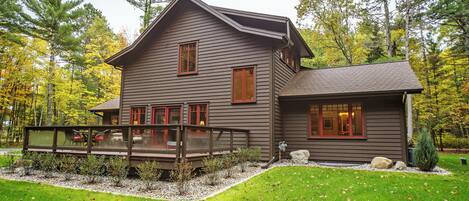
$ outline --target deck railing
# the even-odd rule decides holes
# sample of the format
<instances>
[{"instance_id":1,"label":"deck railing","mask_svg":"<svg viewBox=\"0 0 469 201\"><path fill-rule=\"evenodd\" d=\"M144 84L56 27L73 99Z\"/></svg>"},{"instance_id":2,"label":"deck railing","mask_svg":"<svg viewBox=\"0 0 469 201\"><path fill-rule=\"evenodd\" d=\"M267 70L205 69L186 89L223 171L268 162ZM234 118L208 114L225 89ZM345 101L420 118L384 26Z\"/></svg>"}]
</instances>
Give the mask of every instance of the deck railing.
<instances>
[{"instance_id":1,"label":"deck railing","mask_svg":"<svg viewBox=\"0 0 469 201\"><path fill-rule=\"evenodd\" d=\"M103 154L128 156L129 158L133 156L154 156L155 154L175 159L186 158L187 154L205 154L211 156L215 153L226 152L226 153L235 151L239 147L249 147L249 130L241 129L217 127L207 127L187 125L117 125L115 126L56 126L34 127L25 127L24 132L23 150L26 151L30 150L45 151L56 153L79 154Z\"/></svg>"}]
</instances>

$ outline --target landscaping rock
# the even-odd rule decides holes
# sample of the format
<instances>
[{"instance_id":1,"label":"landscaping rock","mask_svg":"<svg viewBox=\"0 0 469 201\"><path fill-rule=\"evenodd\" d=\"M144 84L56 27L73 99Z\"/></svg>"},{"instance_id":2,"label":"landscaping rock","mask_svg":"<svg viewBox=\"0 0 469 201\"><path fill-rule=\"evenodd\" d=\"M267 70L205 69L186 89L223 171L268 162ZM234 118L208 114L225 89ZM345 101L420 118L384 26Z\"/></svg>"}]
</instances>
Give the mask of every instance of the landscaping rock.
<instances>
[{"instance_id":1,"label":"landscaping rock","mask_svg":"<svg viewBox=\"0 0 469 201\"><path fill-rule=\"evenodd\" d=\"M291 152L290 153L291 159L293 163L298 164L307 164L310 154L308 150L299 150Z\"/></svg>"},{"instance_id":2,"label":"landscaping rock","mask_svg":"<svg viewBox=\"0 0 469 201\"><path fill-rule=\"evenodd\" d=\"M407 169L407 167L406 163L405 163L402 161L397 161L394 167L394 169L399 170L403 170Z\"/></svg>"},{"instance_id":3,"label":"landscaping rock","mask_svg":"<svg viewBox=\"0 0 469 201\"><path fill-rule=\"evenodd\" d=\"M371 166L372 168L381 169L388 169L392 167L393 165L393 164L392 160L384 157L375 157L371 162Z\"/></svg>"}]
</instances>

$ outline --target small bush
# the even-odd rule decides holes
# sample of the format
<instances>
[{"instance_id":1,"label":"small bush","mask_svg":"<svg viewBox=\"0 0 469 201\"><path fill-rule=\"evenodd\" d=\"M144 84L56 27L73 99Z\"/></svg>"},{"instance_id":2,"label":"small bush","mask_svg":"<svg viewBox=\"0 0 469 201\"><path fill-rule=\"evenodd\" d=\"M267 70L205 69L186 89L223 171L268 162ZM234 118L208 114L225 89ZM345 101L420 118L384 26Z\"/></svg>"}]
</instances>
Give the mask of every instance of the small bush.
<instances>
[{"instance_id":1,"label":"small bush","mask_svg":"<svg viewBox=\"0 0 469 201\"><path fill-rule=\"evenodd\" d=\"M224 168L225 170L225 178L231 178L233 175L233 168L236 164L237 162L237 158L235 154L228 154L224 155L221 162L223 170Z\"/></svg>"},{"instance_id":2,"label":"small bush","mask_svg":"<svg viewBox=\"0 0 469 201\"><path fill-rule=\"evenodd\" d=\"M218 171L220 170L222 163L221 165L221 160L218 158L208 157L203 159L203 170L207 175L207 183L212 186L216 185L219 179Z\"/></svg>"},{"instance_id":3,"label":"small bush","mask_svg":"<svg viewBox=\"0 0 469 201\"><path fill-rule=\"evenodd\" d=\"M39 158L40 158L40 169L43 171L45 179L46 178L51 178L53 175L53 171L54 173L57 169L57 164L56 157L54 154L50 153L44 153L46 154L41 154Z\"/></svg>"},{"instance_id":4,"label":"small bush","mask_svg":"<svg viewBox=\"0 0 469 201\"><path fill-rule=\"evenodd\" d=\"M27 176L31 175L32 169L32 161L27 159L17 159L15 163L15 167L19 167L22 168L22 176Z\"/></svg>"},{"instance_id":5,"label":"small bush","mask_svg":"<svg viewBox=\"0 0 469 201\"><path fill-rule=\"evenodd\" d=\"M420 134L420 135L417 141L416 147L414 151L414 154L416 165L420 170L425 171L431 171L435 167L439 160L437 152L430 134L427 130L423 130Z\"/></svg>"},{"instance_id":6,"label":"small bush","mask_svg":"<svg viewBox=\"0 0 469 201\"><path fill-rule=\"evenodd\" d=\"M256 148L249 149L249 159L248 159L252 164L252 166L257 167L261 157L261 149L258 147Z\"/></svg>"},{"instance_id":7,"label":"small bush","mask_svg":"<svg viewBox=\"0 0 469 201\"><path fill-rule=\"evenodd\" d=\"M246 170L246 166L248 159L249 161L250 155L250 150L247 148L239 148L237 151L236 155L238 160L241 172L245 172Z\"/></svg>"},{"instance_id":8,"label":"small bush","mask_svg":"<svg viewBox=\"0 0 469 201\"><path fill-rule=\"evenodd\" d=\"M64 173L64 180L67 181L71 180L73 174L77 173L77 167L78 165L76 157L63 155L60 159L59 164L59 168L62 173Z\"/></svg>"},{"instance_id":9,"label":"small bush","mask_svg":"<svg viewBox=\"0 0 469 201\"><path fill-rule=\"evenodd\" d=\"M188 189L187 184L194 175L193 176L193 171L192 164L185 159L181 159L181 161L176 164L175 168L171 173L171 177L172 181L176 182L176 185L180 195L187 193Z\"/></svg>"},{"instance_id":10,"label":"small bush","mask_svg":"<svg viewBox=\"0 0 469 201\"><path fill-rule=\"evenodd\" d=\"M23 155L23 159L31 160L32 162L32 169L36 170L40 170L41 166L41 157L42 155L38 153L34 152L27 152Z\"/></svg>"},{"instance_id":11,"label":"small bush","mask_svg":"<svg viewBox=\"0 0 469 201\"><path fill-rule=\"evenodd\" d=\"M159 163L152 161L154 162L145 161L147 162L141 163L137 166L137 171L139 176L144 183L145 185L145 190L151 190L154 188L153 187L152 183L156 180L158 180L161 176L162 172L160 169Z\"/></svg>"},{"instance_id":12,"label":"small bush","mask_svg":"<svg viewBox=\"0 0 469 201\"><path fill-rule=\"evenodd\" d=\"M111 176L113 181L114 185L119 187L122 186L122 179L123 181L127 177L129 169L128 166L128 162L125 158L116 156L110 159L107 167L109 176Z\"/></svg>"},{"instance_id":13,"label":"small bush","mask_svg":"<svg viewBox=\"0 0 469 201\"><path fill-rule=\"evenodd\" d=\"M444 148L451 148L459 150L464 149L469 149L469 138L459 137L449 134L445 134L442 139Z\"/></svg>"},{"instance_id":14,"label":"small bush","mask_svg":"<svg viewBox=\"0 0 469 201\"><path fill-rule=\"evenodd\" d=\"M15 173L16 168L15 163L16 158L15 155L10 154L6 154L5 156L6 160L5 161L5 165L7 172L7 173L11 174Z\"/></svg>"},{"instance_id":15,"label":"small bush","mask_svg":"<svg viewBox=\"0 0 469 201\"><path fill-rule=\"evenodd\" d=\"M80 169L80 173L87 176L87 178L86 183L91 184L96 183L98 182L98 178L104 174L105 170L105 157L103 156L99 157L99 156L92 155L88 155L86 159L83 160L81 165L79 169Z\"/></svg>"}]
</instances>

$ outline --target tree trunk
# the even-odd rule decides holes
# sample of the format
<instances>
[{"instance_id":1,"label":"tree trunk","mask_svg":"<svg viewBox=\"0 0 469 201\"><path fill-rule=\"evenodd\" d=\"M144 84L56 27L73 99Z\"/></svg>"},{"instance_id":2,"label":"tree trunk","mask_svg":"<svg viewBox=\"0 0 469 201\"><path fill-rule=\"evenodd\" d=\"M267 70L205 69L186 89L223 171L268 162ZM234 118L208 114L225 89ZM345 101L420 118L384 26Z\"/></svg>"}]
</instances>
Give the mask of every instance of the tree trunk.
<instances>
[{"instance_id":1,"label":"tree trunk","mask_svg":"<svg viewBox=\"0 0 469 201\"><path fill-rule=\"evenodd\" d=\"M51 48L51 54L49 58L49 65L47 71L48 75L47 79L46 104L46 115L45 124L48 126L52 125L53 121L53 105L54 87L53 82L55 75L55 56L54 51L52 46Z\"/></svg>"},{"instance_id":2,"label":"tree trunk","mask_svg":"<svg viewBox=\"0 0 469 201\"><path fill-rule=\"evenodd\" d=\"M387 49L387 53L388 57L393 57L393 46L391 42L391 38L390 23L390 15L389 11L388 0L383 0L384 14L385 20L384 24L386 40Z\"/></svg>"},{"instance_id":3,"label":"tree trunk","mask_svg":"<svg viewBox=\"0 0 469 201\"><path fill-rule=\"evenodd\" d=\"M405 5L406 9L405 16L405 24L406 22L405 29L405 56L407 61L409 61L410 57L410 27L411 15L410 0L405 0Z\"/></svg>"}]
</instances>

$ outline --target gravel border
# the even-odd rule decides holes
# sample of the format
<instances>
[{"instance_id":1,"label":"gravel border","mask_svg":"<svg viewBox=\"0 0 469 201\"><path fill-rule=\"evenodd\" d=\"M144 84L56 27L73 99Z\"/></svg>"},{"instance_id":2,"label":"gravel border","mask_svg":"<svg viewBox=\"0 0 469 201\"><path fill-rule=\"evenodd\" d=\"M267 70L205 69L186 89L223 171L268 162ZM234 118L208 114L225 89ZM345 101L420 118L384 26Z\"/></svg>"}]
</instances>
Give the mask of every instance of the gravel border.
<instances>
[{"instance_id":1,"label":"gravel border","mask_svg":"<svg viewBox=\"0 0 469 201\"><path fill-rule=\"evenodd\" d=\"M18 172L21 170L17 169L17 173L9 174L0 170L0 178L18 181L24 181L74 189L88 190L88 191L109 193L117 195L122 195L139 197L156 199L173 200L202 200L211 197L251 178L266 171L268 169L262 169L260 166L254 167L248 165L246 172L242 173L239 169L238 166L234 167L233 178L223 178L224 171L219 171L220 177L219 183L215 186L206 185L206 175L199 176L191 180L188 185L188 192L184 195L179 195L175 183L166 181L160 181L154 182L155 189L150 191L142 191L144 184L138 179L127 179L123 181L124 187L114 187L109 177L99 177L100 182L96 184L85 184L85 176L81 175L73 175L73 181L64 181L64 175L59 173L54 173L52 178L44 178L42 171L33 171L33 174L29 176L21 176Z\"/></svg>"},{"instance_id":2,"label":"gravel border","mask_svg":"<svg viewBox=\"0 0 469 201\"><path fill-rule=\"evenodd\" d=\"M276 167L291 166L306 166L317 167L328 168L351 169L355 170L374 171L389 172L412 173L422 174L445 175L449 175L453 174L451 172L440 167L435 167L433 171L425 172L427 171L421 171L416 167L407 167L407 168L403 170L399 170L394 167L393 167L389 169L379 169L373 168L372 169L371 164L367 163L363 164L356 164L334 163L326 163L329 165L324 165L321 163L317 163L313 161L310 161L306 164L295 164L293 163L289 160L282 160L282 162L278 162L273 164L272 166Z\"/></svg>"}]
</instances>

